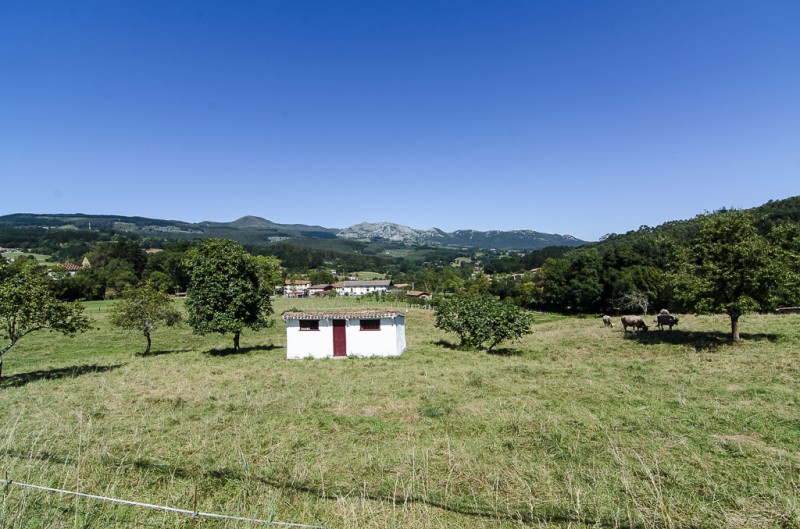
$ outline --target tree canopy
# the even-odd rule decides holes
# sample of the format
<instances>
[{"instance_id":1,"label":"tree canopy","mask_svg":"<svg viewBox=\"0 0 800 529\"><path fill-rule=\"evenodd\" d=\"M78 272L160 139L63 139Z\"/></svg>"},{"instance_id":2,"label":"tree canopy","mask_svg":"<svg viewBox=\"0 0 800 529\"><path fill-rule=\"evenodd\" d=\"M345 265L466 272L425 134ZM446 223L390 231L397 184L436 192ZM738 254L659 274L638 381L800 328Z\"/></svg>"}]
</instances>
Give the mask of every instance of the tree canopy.
<instances>
[{"instance_id":1,"label":"tree canopy","mask_svg":"<svg viewBox=\"0 0 800 529\"><path fill-rule=\"evenodd\" d=\"M698 312L723 312L731 318L731 340L739 341L739 317L749 311L774 309L780 304L796 300L798 284L797 267L798 258L796 241L793 245L787 236L796 231L783 224L774 225L767 234L758 231L756 218L746 211L733 210L711 215L703 215L698 218L699 226L696 238L676 256L677 260L674 266L675 291L677 298Z\"/></svg>"},{"instance_id":2,"label":"tree canopy","mask_svg":"<svg viewBox=\"0 0 800 529\"><path fill-rule=\"evenodd\" d=\"M151 333L157 329L160 325L173 326L182 320L182 315L176 307L172 298L165 290L159 288L152 282L146 282L134 287L128 287L123 293L120 300L112 307L110 317L110 324L123 329L141 331L147 340L145 355L150 353L152 344Z\"/></svg>"},{"instance_id":3,"label":"tree canopy","mask_svg":"<svg viewBox=\"0 0 800 529\"><path fill-rule=\"evenodd\" d=\"M240 350L239 338L244 329L258 330L274 323L269 317L273 312L270 297L274 292L273 288L276 274L274 269L278 262L275 258L258 258L246 252L242 246L234 241L221 239L206 239L190 249L184 262L190 279L186 303L187 321L195 333L202 335L210 333L234 334L234 350Z\"/></svg>"},{"instance_id":4,"label":"tree canopy","mask_svg":"<svg viewBox=\"0 0 800 529\"><path fill-rule=\"evenodd\" d=\"M454 333L460 338L460 347L467 349L476 349L485 347L486 351L491 351L504 340L517 339L531 332L533 318L531 313L506 301L502 301L492 296L485 295L455 296L443 299L435 305L435 326L443 330Z\"/></svg>"},{"instance_id":5,"label":"tree canopy","mask_svg":"<svg viewBox=\"0 0 800 529\"><path fill-rule=\"evenodd\" d=\"M4 343L0 348L0 377L2 377L2 366L3 356L24 336L38 330L47 329L69 335L87 330L90 326L89 319L84 315L82 306L76 303L60 301L56 298L52 288L53 281L34 261L24 260L9 264L5 259L0 258L0 330L3 334Z\"/></svg>"}]
</instances>

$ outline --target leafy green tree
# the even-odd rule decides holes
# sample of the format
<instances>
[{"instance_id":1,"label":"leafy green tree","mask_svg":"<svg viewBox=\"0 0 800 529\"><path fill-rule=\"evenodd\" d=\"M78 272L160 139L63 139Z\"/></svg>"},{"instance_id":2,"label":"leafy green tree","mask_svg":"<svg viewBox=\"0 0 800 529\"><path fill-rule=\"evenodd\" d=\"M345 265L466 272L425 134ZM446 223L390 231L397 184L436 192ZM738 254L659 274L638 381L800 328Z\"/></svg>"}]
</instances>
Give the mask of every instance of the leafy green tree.
<instances>
[{"instance_id":1,"label":"leafy green tree","mask_svg":"<svg viewBox=\"0 0 800 529\"><path fill-rule=\"evenodd\" d=\"M151 284L157 290L165 293L169 293L173 290L175 285L170 277L166 274L160 271L152 271L146 281Z\"/></svg>"},{"instance_id":2,"label":"leafy green tree","mask_svg":"<svg viewBox=\"0 0 800 529\"><path fill-rule=\"evenodd\" d=\"M604 275L613 277L610 285L614 293L613 297L616 307L623 309L636 309L647 315L648 307L665 308L670 305L670 290L667 275L663 270L653 266L635 265L618 270L607 270Z\"/></svg>"},{"instance_id":3,"label":"leafy green tree","mask_svg":"<svg viewBox=\"0 0 800 529\"><path fill-rule=\"evenodd\" d=\"M145 282L138 286L126 288L123 292L121 298L111 309L110 323L116 327L128 330L141 331L147 340L147 345L144 354L149 354L151 350L151 334L162 324L170 327L182 321L182 315L175 305L171 296L152 282Z\"/></svg>"},{"instance_id":4,"label":"leafy green tree","mask_svg":"<svg viewBox=\"0 0 800 529\"><path fill-rule=\"evenodd\" d=\"M542 296L546 306L562 310L577 312L597 311L601 305L603 292L602 275L602 257L596 248L575 251L559 259L547 259L543 265L540 277L543 292Z\"/></svg>"},{"instance_id":5,"label":"leafy green tree","mask_svg":"<svg viewBox=\"0 0 800 529\"><path fill-rule=\"evenodd\" d=\"M530 334L533 318L531 313L507 301L501 301L492 296L455 296L438 301L435 308L435 325L442 330L455 333L460 338L460 347L466 349L476 349L484 347L487 352L491 351L500 343L506 340L521 338L523 335Z\"/></svg>"},{"instance_id":6,"label":"leafy green tree","mask_svg":"<svg viewBox=\"0 0 800 529\"><path fill-rule=\"evenodd\" d=\"M329 269L321 268L316 269L308 271L308 279L314 284L331 284L337 281L336 279Z\"/></svg>"},{"instance_id":7,"label":"leafy green tree","mask_svg":"<svg viewBox=\"0 0 800 529\"><path fill-rule=\"evenodd\" d=\"M148 277L157 272L165 274L169 277L170 287L169 292L185 291L188 285L189 279L183 266L183 262L186 256L185 253L190 248L190 244L185 241L181 241L169 245L161 251L148 254L148 259L143 276Z\"/></svg>"},{"instance_id":8,"label":"leafy green tree","mask_svg":"<svg viewBox=\"0 0 800 529\"><path fill-rule=\"evenodd\" d=\"M202 335L209 333L234 334L234 350L240 351L240 334L246 328L257 330L269 326L274 322L268 317L272 314L271 297L274 285L268 271L270 259L258 259L245 251L241 245L231 240L219 239L206 239L187 252L185 263L190 279L186 300L187 320L195 333Z\"/></svg>"},{"instance_id":9,"label":"leafy green tree","mask_svg":"<svg viewBox=\"0 0 800 529\"><path fill-rule=\"evenodd\" d=\"M52 288L53 280L32 261L22 261L18 263L9 263L0 257L0 329L3 334L4 343L0 348L0 379L2 375L2 358L23 336L38 330L47 329L67 335L72 335L90 329L90 322L83 312L83 308L80 304L61 301L57 299Z\"/></svg>"},{"instance_id":10,"label":"leafy green tree","mask_svg":"<svg viewBox=\"0 0 800 529\"><path fill-rule=\"evenodd\" d=\"M783 241L788 229L780 224L766 234L760 233L756 226L756 219L748 211L730 210L723 212L698 216L699 229L696 238L680 253L674 267L675 293L677 298L696 311L709 313L722 312L730 316L732 341L740 340L739 317L748 312L758 310L770 310L792 299L797 293L798 280L796 271L799 254L797 246L778 242Z\"/></svg>"},{"instance_id":11,"label":"leafy green tree","mask_svg":"<svg viewBox=\"0 0 800 529\"><path fill-rule=\"evenodd\" d=\"M113 259L100 271L100 275L106 288L106 295L109 296L113 290L113 297L118 296L120 292L137 283L139 279L134 269L133 264L128 261L121 259Z\"/></svg>"},{"instance_id":12,"label":"leafy green tree","mask_svg":"<svg viewBox=\"0 0 800 529\"><path fill-rule=\"evenodd\" d=\"M253 257L255 262L259 279L259 286L264 296L271 296L275 294L278 286L282 288L283 284L283 271L280 260L274 256L268 256L258 255Z\"/></svg>"}]
</instances>

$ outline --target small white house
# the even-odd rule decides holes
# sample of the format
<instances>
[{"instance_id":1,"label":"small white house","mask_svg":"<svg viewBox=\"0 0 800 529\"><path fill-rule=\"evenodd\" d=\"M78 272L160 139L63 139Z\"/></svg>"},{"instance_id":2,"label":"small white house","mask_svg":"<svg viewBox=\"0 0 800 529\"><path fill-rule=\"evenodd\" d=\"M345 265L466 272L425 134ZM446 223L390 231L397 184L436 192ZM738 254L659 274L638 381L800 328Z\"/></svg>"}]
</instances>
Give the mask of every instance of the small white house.
<instances>
[{"instance_id":1,"label":"small white house","mask_svg":"<svg viewBox=\"0 0 800 529\"><path fill-rule=\"evenodd\" d=\"M354 281L346 281L336 285L337 294L345 296L361 296L375 292L379 292L385 294L389 289L391 285L391 280L358 280Z\"/></svg>"},{"instance_id":2,"label":"small white house","mask_svg":"<svg viewBox=\"0 0 800 529\"><path fill-rule=\"evenodd\" d=\"M405 317L401 311L380 311L285 312L282 317L286 322L287 344L287 359L345 357L349 356L364 357L380 357L399 356L406 350L405 325Z\"/></svg>"},{"instance_id":3,"label":"small white house","mask_svg":"<svg viewBox=\"0 0 800 529\"><path fill-rule=\"evenodd\" d=\"M294 280L288 280L284 282L284 289L283 296L292 298L301 297L306 297L308 294L308 290L311 286L311 280L296 279Z\"/></svg>"}]
</instances>

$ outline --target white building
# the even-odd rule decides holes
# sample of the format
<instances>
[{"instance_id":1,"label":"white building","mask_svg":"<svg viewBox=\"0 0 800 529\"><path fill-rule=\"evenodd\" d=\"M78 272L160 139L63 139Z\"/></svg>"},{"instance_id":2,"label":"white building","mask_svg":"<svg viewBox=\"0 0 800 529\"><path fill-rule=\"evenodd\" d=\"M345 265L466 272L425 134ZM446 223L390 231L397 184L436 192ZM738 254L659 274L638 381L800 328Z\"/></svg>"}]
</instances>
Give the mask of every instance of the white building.
<instances>
[{"instance_id":1,"label":"white building","mask_svg":"<svg viewBox=\"0 0 800 529\"><path fill-rule=\"evenodd\" d=\"M308 294L308 290L311 286L311 280L296 279L294 280L286 280L284 283L283 297L306 297Z\"/></svg>"},{"instance_id":2,"label":"white building","mask_svg":"<svg viewBox=\"0 0 800 529\"><path fill-rule=\"evenodd\" d=\"M345 281L340 284L342 285L336 285L337 294L347 296L360 296L371 293L376 292L386 293L389 289L391 285L391 280L359 280L357 281Z\"/></svg>"},{"instance_id":3,"label":"white building","mask_svg":"<svg viewBox=\"0 0 800 529\"><path fill-rule=\"evenodd\" d=\"M285 312L282 317L286 321L287 345L287 359L343 357L349 356L368 357L385 357L401 355L406 349L405 326L405 317L401 311L379 311Z\"/></svg>"}]
</instances>

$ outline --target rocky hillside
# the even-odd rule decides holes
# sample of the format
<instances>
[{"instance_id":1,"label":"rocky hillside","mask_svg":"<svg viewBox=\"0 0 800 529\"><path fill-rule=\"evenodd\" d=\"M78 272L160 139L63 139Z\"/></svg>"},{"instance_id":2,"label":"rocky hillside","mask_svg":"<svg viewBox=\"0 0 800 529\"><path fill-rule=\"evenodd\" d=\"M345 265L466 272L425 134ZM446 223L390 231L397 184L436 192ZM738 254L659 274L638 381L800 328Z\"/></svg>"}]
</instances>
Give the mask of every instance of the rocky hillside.
<instances>
[{"instance_id":1,"label":"rocky hillside","mask_svg":"<svg viewBox=\"0 0 800 529\"><path fill-rule=\"evenodd\" d=\"M13 214L0 217L0 228L40 228L62 231L100 230L133 234L146 237L193 239L215 237L233 239L245 244L269 244L289 239L311 241L341 239L343 243L350 241L362 241L368 243L415 246L464 247L504 250L531 250L551 246L578 246L586 243L568 235L547 234L529 230L509 231L487 231L461 230L450 233L434 228L423 230L389 222L373 223L361 223L342 230L317 226L297 224L279 224L257 216L245 216L231 222L211 222L189 223L181 221L108 215L62 214Z\"/></svg>"},{"instance_id":2,"label":"rocky hillside","mask_svg":"<svg viewBox=\"0 0 800 529\"><path fill-rule=\"evenodd\" d=\"M548 234L529 230L499 231L490 231L460 230L448 233L436 228L425 230L416 229L406 226L388 222L372 223L364 222L339 231L337 237L372 242L384 241L412 245L459 246L501 250L512 249L535 249L551 246L578 246L587 243L569 235Z\"/></svg>"}]
</instances>

